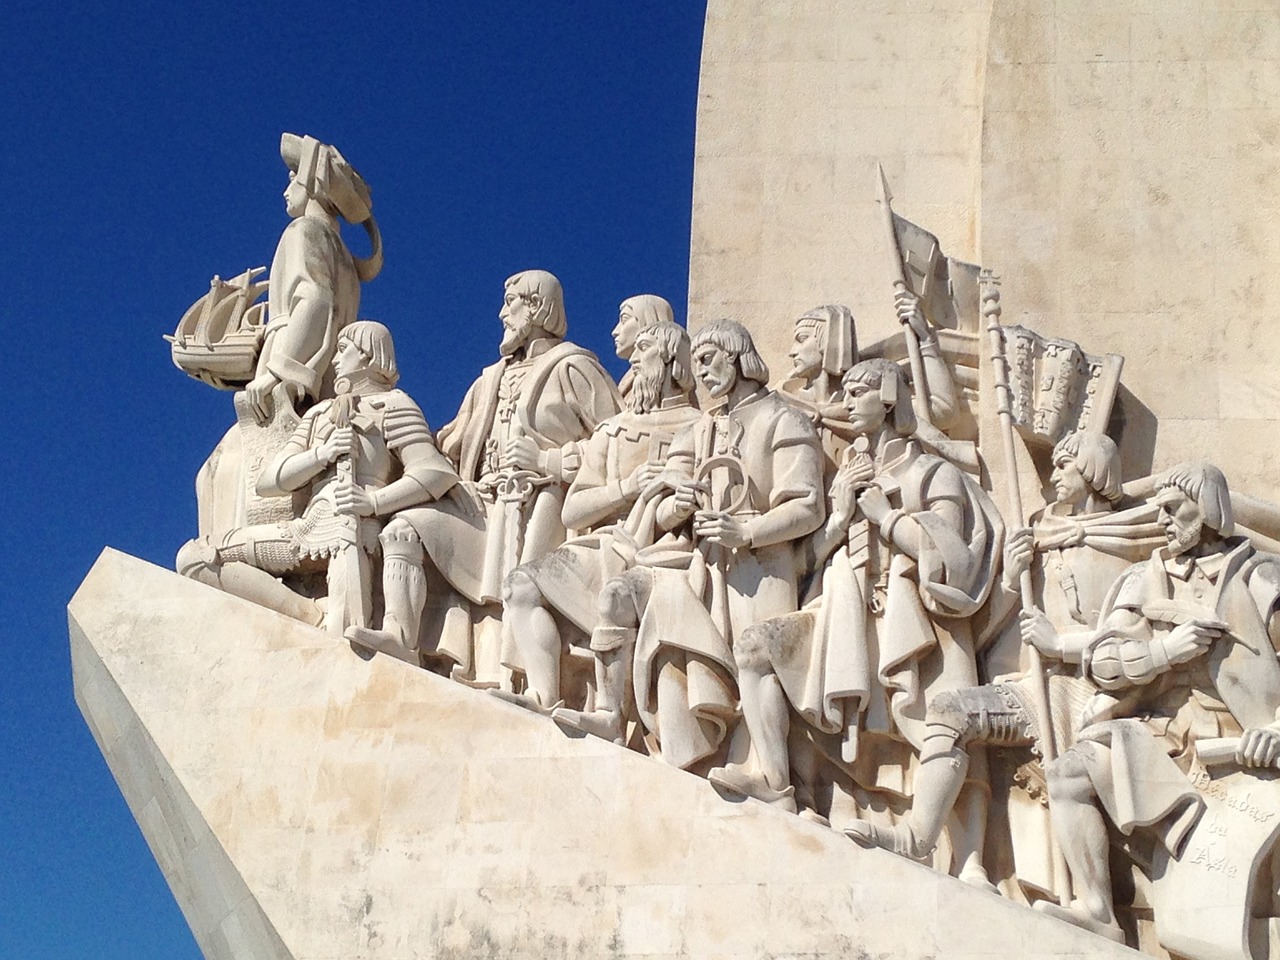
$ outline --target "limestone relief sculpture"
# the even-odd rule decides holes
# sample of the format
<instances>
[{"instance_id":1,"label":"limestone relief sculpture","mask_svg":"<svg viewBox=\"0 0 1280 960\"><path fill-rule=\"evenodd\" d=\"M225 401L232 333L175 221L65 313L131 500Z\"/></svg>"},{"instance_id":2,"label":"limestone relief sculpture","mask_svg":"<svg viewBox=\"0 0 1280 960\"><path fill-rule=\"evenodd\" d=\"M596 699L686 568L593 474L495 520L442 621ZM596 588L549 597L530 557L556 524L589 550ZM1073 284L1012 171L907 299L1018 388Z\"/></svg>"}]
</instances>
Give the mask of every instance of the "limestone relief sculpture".
<instances>
[{"instance_id":1,"label":"limestone relief sculpture","mask_svg":"<svg viewBox=\"0 0 1280 960\"><path fill-rule=\"evenodd\" d=\"M259 268L211 285L172 335L174 361L192 376L235 393L236 424L199 476L200 530L177 554L181 573L322 629L366 660L381 653L480 690L462 692L496 709L525 708L566 736L594 736L708 779L726 804L753 799L848 835L851 858L880 847L1118 942L1197 960L1274 957L1256 946L1280 929L1280 876L1273 845L1280 828L1280 542L1280 507L1230 492L1223 470L1204 463L1170 465L1123 485L1119 449L1108 433L1124 359L1001 322L995 277L942 254L936 237L895 212L882 170L877 191L892 270L883 308L896 333L861 349L852 311L832 302L792 321L791 369L777 386L746 325L706 316L690 337L666 299L647 293L622 300L612 341L628 372L616 385L592 353L570 341L560 281L541 269L517 272L504 281L498 356L462 397L456 418L433 435L416 403L396 387L399 366L388 327L357 317L361 283L377 275L383 253L366 183L334 147L286 133L280 151L291 172L286 228L265 284ZM338 217L367 227L373 254L357 260L338 234ZM1048 503L1023 511L1037 484Z\"/></svg>"}]
</instances>

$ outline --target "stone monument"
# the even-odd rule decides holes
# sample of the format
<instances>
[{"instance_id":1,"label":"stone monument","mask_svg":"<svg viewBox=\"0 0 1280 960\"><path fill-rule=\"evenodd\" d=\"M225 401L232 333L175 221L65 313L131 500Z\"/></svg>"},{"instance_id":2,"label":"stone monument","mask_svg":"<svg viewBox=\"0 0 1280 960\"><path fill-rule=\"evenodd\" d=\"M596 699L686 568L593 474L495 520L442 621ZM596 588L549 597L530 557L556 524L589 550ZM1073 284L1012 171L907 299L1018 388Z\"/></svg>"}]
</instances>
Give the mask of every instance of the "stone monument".
<instances>
[{"instance_id":1,"label":"stone monument","mask_svg":"<svg viewBox=\"0 0 1280 960\"><path fill-rule=\"evenodd\" d=\"M558 279L525 269L504 282L499 351L437 433L401 390L391 328L358 316L360 288L382 264L369 186L334 146L286 133L287 225L265 284L260 267L212 284L170 337L178 367L232 396L236 422L197 478L201 529L178 550L177 575L106 550L68 608L77 700L204 952L211 958L637 957L662 958L1148 956L1212 960L1280 960L1280 481L1266 437L1268 345L1254 316L1267 306L1265 168L1246 147L1275 117L1280 12L1200 4L733 4L710 0L700 96L688 332L656 294L622 299L613 340L631 369L619 386L569 333ZM360 261L343 245L336 218L367 226L374 254Z\"/></svg>"}]
</instances>

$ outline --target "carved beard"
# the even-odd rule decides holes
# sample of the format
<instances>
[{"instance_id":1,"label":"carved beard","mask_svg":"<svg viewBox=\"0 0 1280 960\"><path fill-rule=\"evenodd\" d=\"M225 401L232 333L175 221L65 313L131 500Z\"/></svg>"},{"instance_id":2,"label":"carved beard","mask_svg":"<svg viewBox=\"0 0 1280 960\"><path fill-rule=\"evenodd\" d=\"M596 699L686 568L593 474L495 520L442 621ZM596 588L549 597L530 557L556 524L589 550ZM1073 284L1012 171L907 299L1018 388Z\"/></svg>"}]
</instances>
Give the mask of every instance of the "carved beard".
<instances>
[{"instance_id":1,"label":"carved beard","mask_svg":"<svg viewBox=\"0 0 1280 960\"><path fill-rule=\"evenodd\" d=\"M1171 556L1180 556L1194 547L1200 540L1204 524L1203 520L1199 520L1184 530L1170 530L1168 551Z\"/></svg>"},{"instance_id":2,"label":"carved beard","mask_svg":"<svg viewBox=\"0 0 1280 960\"><path fill-rule=\"evenodd\" d=\"M634 368L635 372L628 395L628 406L633 412L642 413L651 412L659 406L666 373L665 365L659 361L655 364L644 363Z\"/></svg>"},{"instance_id":3,"label":"carved beard","mask_svg":"<svg viewBox=\"0 0 1280 960\"><path fill-rule=\"evenodd\" d=\"M526 345L534 325L532 320L526 318L518 324L508 327L504 324L504 334L500 346L500 352L502 356L510 356Z\"/></svg>"}]
</instances>

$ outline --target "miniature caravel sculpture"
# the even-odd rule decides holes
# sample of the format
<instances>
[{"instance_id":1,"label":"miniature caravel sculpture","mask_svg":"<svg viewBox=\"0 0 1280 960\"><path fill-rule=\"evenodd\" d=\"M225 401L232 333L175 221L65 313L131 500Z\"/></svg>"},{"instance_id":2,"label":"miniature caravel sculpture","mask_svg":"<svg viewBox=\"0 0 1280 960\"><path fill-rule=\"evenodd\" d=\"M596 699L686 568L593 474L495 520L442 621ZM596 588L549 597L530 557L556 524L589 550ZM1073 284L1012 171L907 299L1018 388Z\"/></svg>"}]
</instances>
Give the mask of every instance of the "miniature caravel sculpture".
<instances>
[{"instance_id":1,"label":"miniature caravel sculpture","mask_svg":"<svg viewBox=\"0 0 1280 960\"><path fill-rule=\"evenodd\" d=\"M716 319L690 337L660 296L624 299L613 340L631 369L617 386L592 354L569 341L561 285L549 272L524 270L505 281L498 362L480 372L453 421L434 433L402 390L390 331L358 316L360 284L376 276L383 257L367 184L334 147L286 133L280 151L292 174L285 198L290 217L264 285L258 269L212 285L172 336L174 362L191 375L235 393L237 421L199 476L200 534L178 552L180 572L327 630L365 658L386 653L706 777L726 796L755 798L945 871L1115 940L1197 959L1274 956L1280 891L1274 843L1280 824L1280 557L1273 555L1280 508L1231 494L1222 471L1206 463L1179 464L1122 488L1117 448L1106 432L1123 360L1001 324L993 277L942 255L933 236L892 212L883 174L879 185L902 333L861 353L849 309L824 305L795 320L790 375L778 387L742 324ZM1044 469L1053 500L1026 519L1018 486L1030 463ZM366 225L375 253L360 261L344 246L336 218ZM995 395L979 396L978 365L990 362ZM992 498L991 474L1004 477L1005 513Z\"/></svg>"}]
</instances>

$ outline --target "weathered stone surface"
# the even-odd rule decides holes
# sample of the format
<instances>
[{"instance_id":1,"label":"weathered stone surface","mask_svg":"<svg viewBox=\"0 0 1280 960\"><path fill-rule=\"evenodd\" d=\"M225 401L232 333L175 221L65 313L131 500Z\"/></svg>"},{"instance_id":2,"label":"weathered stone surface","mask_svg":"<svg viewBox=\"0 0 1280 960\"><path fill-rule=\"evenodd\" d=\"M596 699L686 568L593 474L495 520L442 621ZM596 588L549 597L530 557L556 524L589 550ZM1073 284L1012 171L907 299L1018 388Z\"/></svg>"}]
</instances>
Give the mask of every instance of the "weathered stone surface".
<instances>
[{"instance_id":1,"label":"weathered stone surface","mask_svg":"<svg viewBox=\"0 0 1280 960\"><path fill-rule=\"evenodd\" d=\"M707 782L599 740L569 738L552 722L384 656L366 663L324 632L108 549L87 577L69 608L77 699L206 956L303 958L536 957L1073 957L1134 956L1122 948L889 854L858 849L843 836L753 802L726 803Z\"/></svg>"},{"instance_id":2,"label":"weathered stone surface","mask_svg":"<svg viewBox=\"0 0 1280 960\"><path fill-rule=\"evenodd\" d=\"M1279 301L1275 130L1280 123L1280 12L1272 3L995 1L745 3L710 0L704 41L696 153L689 315L696 323L727 314L748 323L770 362L782 369L792 320L819 302L851 305L866 343L894 330L886 237L874 209L874 163L883 162L899 212L937 233L947 253L994 268L1005 280L1005 320L1126 357L1120 440L1130 477L1192 457L1223 463L1237 490L1265 497L1280 484L1280 456L1269 444L1253 442L1277 420L1277 391L1265 374L1280 362L1280 347L1265 332Z\"/></svg>"}]
</instances>

